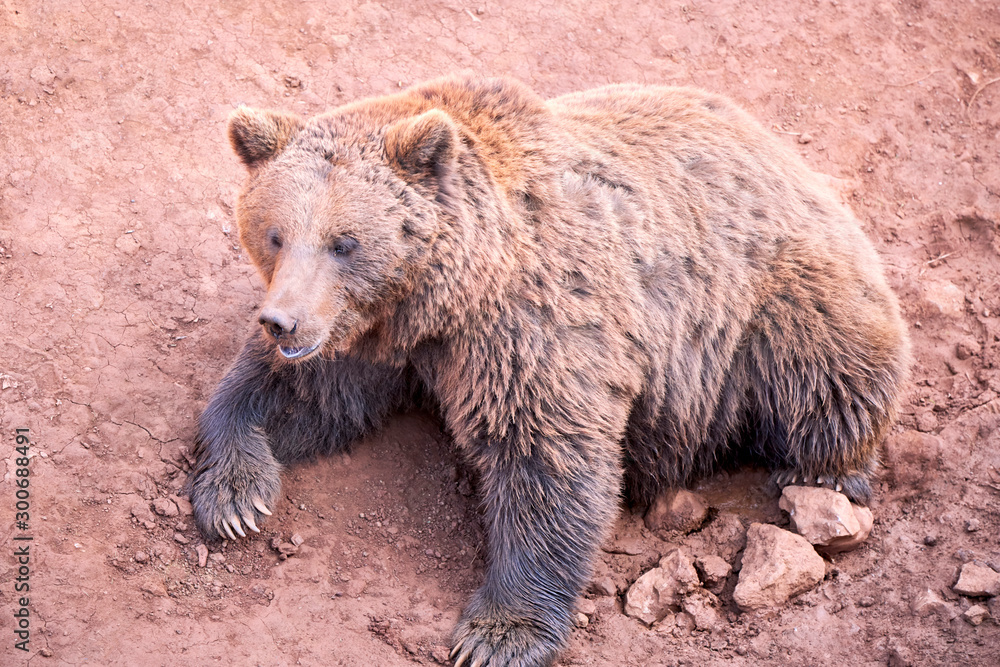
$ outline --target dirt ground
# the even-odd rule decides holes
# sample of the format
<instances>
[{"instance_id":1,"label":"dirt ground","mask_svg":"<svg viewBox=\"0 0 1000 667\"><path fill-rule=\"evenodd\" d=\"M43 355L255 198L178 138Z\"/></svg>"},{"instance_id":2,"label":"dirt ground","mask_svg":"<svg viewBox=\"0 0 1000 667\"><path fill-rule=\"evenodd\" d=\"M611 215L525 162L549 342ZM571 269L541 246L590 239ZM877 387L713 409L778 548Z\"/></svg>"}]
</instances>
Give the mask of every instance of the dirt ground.
<instances>
[{"instance_id":1,"label":"dirt ground","mask_svg":"<svg viewBox=\"0 0 1000 667\"><path fill-rule=\"evenodd\" d=\"M434 418L405 414L349 454L295 468L285 478L284 497L258 537L212 549L206 568L197 565L200 539L182 498L196 418L252 324L262 286L234 237L233 204L244 173L224 139L225 118L240 103L310 113L456 70L515 75L550 96L616 81L696 85L734 97L832 179L877 243L913 331L914 375L873 503L876 527L862 549L833 558L821 586L779 609L743 615L732 605L733 576L722 595L725 623L714 633L692 631L682 614L650 629L623 615L620 596L591 595L597 609L587 627L575 630L560 665L1000 665L1000 627L993 618L976 627L957 614L984 602L951 592L961 563L973 560L1000 568L1000 8L994 0L797 0L777 3L715 0L400 2L96 2L0 0L0 544L0 664L133 665L363 665L446 664L448 637L465 600L483 576L483 541L472 483ZM694 535L650 534L638 513L624 511L598 566L622 590L673 545L737 560L741 537L731 520L786 523L759 470L706 479L698 488L713 505L713 521ZM19 608L15 549L30 543L30 652L17 651L12 619ZM31 429L30 521L15 525L16 432ZM911 609L928 588L944 600L937 611L921 616ZM295 533L304 541L296 554L282 561L271 540L289 541Z\"/></svg>"}]
</instances>

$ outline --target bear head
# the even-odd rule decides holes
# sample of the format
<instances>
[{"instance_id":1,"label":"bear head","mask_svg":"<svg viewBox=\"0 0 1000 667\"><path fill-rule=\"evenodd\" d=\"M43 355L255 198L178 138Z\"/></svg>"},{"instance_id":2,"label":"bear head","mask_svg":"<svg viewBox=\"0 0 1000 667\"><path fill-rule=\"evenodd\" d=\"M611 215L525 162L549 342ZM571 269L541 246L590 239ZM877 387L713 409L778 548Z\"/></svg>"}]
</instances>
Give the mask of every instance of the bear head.
<instances>
[{"instance_id":1,"label":"bear head","mask_svg":"<svg viewBox=\"0 0 1000 667\"><path fill-rule=\"evenodd\" d=\"M436 108L394 119L378 113L345 113L323 116L306 121L294 115L241 107L231 114L228 129L231 145L250 173L237 207L240 239L268 288L258 319L284 359L303 360L325 352L329 357L349 349L353 342L391 313L401 298L412 291L426 263L429 248L437 233L441 212L446 209L462 145L458 128L448 114Z\"/></svg>"}]
</instances>

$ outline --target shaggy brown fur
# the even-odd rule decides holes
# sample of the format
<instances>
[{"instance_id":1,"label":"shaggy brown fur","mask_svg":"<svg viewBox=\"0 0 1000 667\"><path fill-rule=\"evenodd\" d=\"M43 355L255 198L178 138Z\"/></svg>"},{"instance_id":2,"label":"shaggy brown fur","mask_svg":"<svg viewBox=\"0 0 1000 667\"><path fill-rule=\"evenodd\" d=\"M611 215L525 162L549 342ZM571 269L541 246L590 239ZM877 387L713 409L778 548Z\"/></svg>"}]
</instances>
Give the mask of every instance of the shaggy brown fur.
<instances>
[{"instance_id":1,"label":"shaggy brown fur","mask_svg":"<svg viewBox=\"0 0 1000 667\"><path fill-rule=\"evenodd\" d=\"M516 81L447 78L414 87L397 95L350 104L308 121L264 111L238 110L230 120L230 141L250 171L238 211L241 239L269 287L260 315L263 330L251 338L201 416L192 497L200 527L206 534L239 535L259 521L278 496L280 464L347 446L418 392L432 396L458 447L479 473L490 556L485 582L469 603L454 637L459 660L486 666L549 664L569 633L571 605L590 575L592 558L616 512L621 488L641 503L730 457L754 457L772 466L781 482L796 476L843 488L854 500L866 500L878 445L892 419L906 366L906 333L874 252L855 219L772 136L724 98L689 89L613 86L545 101Z\"/></svg>"}]
</instances>

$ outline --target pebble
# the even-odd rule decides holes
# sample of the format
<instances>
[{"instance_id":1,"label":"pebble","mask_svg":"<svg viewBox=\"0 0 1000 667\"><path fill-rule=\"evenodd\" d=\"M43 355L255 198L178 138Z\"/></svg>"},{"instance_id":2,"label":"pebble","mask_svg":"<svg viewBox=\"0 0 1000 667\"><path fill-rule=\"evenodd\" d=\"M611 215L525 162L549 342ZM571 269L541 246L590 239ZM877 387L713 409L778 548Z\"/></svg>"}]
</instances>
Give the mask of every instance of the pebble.
<instances>
[{"instance_id":1,"label":"pebble","mask_svg":"<svg viewBox=\"0 0 1000 667\"><path fill-rule=\"evenodd\" d=\"M732 567L727 561L716 555L706 555L698 557L695 561L695 566L701 577L702 582L705 587L717 593L719 591L714 589L721 589L732 571Z\"/></svg>"},{"instance_id":2,"label":"pebble","mask_svg":"<svg viewBox=\"0 0 1000 667\"><path fill-rule=\"evenodd\" d=\"M177 516L179 512L175 503L167 498L158 498L153 501L153 511L160 516L169 517Z\"/></svg>"},{"instance_id":3,"label":"pebble","mask_svg":"<svg viewBox=\"0 0 1000 667\"><path fill-rule=\"evenodd\" d=\"M134 554L134 560L138 563L144 563L148 562L149 558L148 554L142 551L139 551Z\"/></svg>"},{"instance_id":4,"label":"pebble","mask_svg":"<svg viewBox=\"0 0 1000 667\"><path fill-rule=\"evenodd\" d=\"M963 618L973 626L978 626L990 615L987 609L981 605L976 604L972 606L962 614Z\"/></svg>"},{"instance_id":5,"label":"pebble","mask_svg":"<svg viewBox=\"0 0 1000 667\"><path fill-rule=\"evenodd\" d=\"M658 566L641 575L629 589L626 595L625 614L638 619L647 625L651 625L665 617L672 606L678 606L685 595L699 586L699 579L693 564L685 553L678 549L661 558Z\"/></svg>"},{"instance_id":6,"label":"pebble","mask_svg":"<svg viewBox=\"0 0 1000 667\"><path fill-rule=\"evenodd\" d=\"M803 537L769 524L753 523L747 533L747 542L738 583L732 598L743 611L779 606L792 597L811 589L821 581L826 573L823 559Z\"/></svg>"},{"instance_id":7,"label":"pebble","mask_svg":"<svg viewBox=\"0 0 1000 667\"><path fill-rule=\"evenodd\" d=\"M969 562L963 565L957 582L953 587L954 591L962 595L977 597L992 597L1000 595L1000 574L988 567Z\"/></svg>"},{"instance_id":8,"label":"pebble","mask_svg":"<svg viewBox=\"0 0 1000 667\"><path fill-rule=\"evenodd\" d=\"M977 532L980 528L980 523L978 519L970 519L965 522L965 530L968 532Z\"/></svg>"},{"instance_id":9,"label":"pebble","mask_svg":"<svg viewBox=\"0 0 1000 667\"><path fill-rule=\"evenodd\" d=\"M198 558L198 566L202 568L206 567L209 554L207 546L203 544L198 544L196 547L196 551Z\"/></svg>"},{"instance_id":10,"label":"pebble","mask_svg":"<svg viewBox=\"0 0 1000 667\"><path fill-rule=\"evenodd\" d=\"M189 544L189 539L180 533L174 533L174 540L180 544Z\"/></svg>"},{"instance_id":11,"label":"pebble","mask_svg":"<svg viewBox=\"0 0 1000 667\"><path fill-rule=\"evenodd\" d=\"M708 506L701 496L685 489L678 489L661 495L656 499L647 511L644 520L645 526L650 530L664 529L685 532L691 532L701 527L708 515Z\"/></svg>"},{"instance_id":12,"label":"pebble","mask_svg":"<svg viewBox=\"0 0 1000 667\"><path fill-rule=\"evenodd\" d=\"M589 588L590 592L596 595L607 597L614 597L617 593L617 588L613 580L610 576L605 575L595 578L591 583Z\"/></svg>"},{"instance_id":13,"label":"pebble","mask_svg":"<svg viewBox=\"0 0 1000 667\"><path fill-rule=\"evenodd\" d=\"M942 599L940 595L928 588L917 595L912 601L910 607L911 611L914 615L922 617L935 612L947 620L950 620L957 617L959 613L955 605Z\"/></svg>"},{"instance_id":14,"label":"pebble","mask_svg":"<svg viewBox=\"0 0 1000 667\"><path fill-rule=\"evenodd\" d=\"M808 133L804 132L798 136L798 143L803 144L807 144L811 143L814 139L812 135Z\"/></svg>"},{"instance_id":15,"label":"pebble","mask_svg":"<svg viewBox=\"0 0 1000 667\"><path fill-rule=\"evenodd\" d=\"M855 505L843 494L823 487L787 486L783 490L778 506L789 514L794 530L820 551L829 554L839 553L857 548L868 536L873 526L873 516L870 509Z\"/></svg>"}]
</instances>

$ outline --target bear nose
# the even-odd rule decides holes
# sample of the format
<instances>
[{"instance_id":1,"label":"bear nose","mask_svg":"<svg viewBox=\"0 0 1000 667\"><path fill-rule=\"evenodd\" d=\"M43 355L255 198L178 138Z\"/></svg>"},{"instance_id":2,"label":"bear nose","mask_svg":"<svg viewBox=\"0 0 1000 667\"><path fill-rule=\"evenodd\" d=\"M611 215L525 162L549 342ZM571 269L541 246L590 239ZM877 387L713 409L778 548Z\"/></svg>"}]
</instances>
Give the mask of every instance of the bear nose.
<instances>
[{"instance_id":1,"label":"bear nose","mask_svg":"<svg viewBox=\"0 0 1000 667\"><path fill-rule=\"evenodd\" d=\"M269 334L276 339L283 335L293 335L297 328L297 320L286 313L280 310L273 308L264 308L260 313L259 322Z\"/></svg>"}]
</instances>

